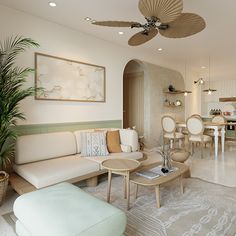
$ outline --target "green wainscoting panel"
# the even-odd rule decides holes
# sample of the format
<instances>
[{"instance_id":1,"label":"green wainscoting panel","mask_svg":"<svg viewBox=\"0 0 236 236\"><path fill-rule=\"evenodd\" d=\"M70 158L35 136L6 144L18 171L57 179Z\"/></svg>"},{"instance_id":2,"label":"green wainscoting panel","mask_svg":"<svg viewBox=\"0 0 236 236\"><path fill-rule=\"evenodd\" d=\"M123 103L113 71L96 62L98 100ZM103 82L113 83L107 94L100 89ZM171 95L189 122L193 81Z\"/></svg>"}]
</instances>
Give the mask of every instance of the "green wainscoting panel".
<instances>
[{"instance_id":1,"label":"green wainscoting panel","mask_svg":"<svg viewBox=\"0 0 236 236\"><path fill-rule=\"evenodd\" d=\"M37 134L42 133L59 132L68 131L72 131L79 130L97 128L122 128L122 120L107 120L105 121L95 121L83 122L63 123L42 124L22 125L18 125L17 128L18 134L21 135Z\"/></svg>"}]
</instances>

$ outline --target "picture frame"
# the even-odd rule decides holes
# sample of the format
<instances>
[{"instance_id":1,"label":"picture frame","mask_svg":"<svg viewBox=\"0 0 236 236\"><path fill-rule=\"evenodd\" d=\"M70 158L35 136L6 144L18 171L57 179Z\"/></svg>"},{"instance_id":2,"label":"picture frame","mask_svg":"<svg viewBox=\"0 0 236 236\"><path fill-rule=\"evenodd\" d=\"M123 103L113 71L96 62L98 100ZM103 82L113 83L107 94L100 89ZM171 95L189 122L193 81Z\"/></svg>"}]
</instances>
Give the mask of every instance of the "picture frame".
<instances>
[{"instance_id":1,"label":"picture frame","mask_svg":"<svg viewBox=\"0 0 236 236\"><path fill-rule=\"evenodd\" d=\"M35 97L36 100L44 100L65 101L88 102L106 102L106 72L105 67L101 66L68 59L63 58L45 54L36 52L35 55L35 85L36 89L41 88L40 90L36 92Z\"/></svg>"}]
</instances>

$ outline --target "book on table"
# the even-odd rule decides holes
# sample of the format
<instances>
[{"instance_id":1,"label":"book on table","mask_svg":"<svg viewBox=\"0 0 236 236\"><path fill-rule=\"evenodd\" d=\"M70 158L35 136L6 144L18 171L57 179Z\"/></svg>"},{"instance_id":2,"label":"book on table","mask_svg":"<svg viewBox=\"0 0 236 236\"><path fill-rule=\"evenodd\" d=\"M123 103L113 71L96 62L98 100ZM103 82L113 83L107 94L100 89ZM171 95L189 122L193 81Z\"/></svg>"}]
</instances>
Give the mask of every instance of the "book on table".
<instances>
[{"instance_id":1,"label":"book on table","mask_svg":"<svg viewBox=\"0 0 236 236\"><path fill-rule=\"evenodd\" d=\"M177 169L179 168L175 167L167 173L163 173L161 169L162 169L162 166L158 166L156 167L155 167L149 170L137 172L136 174L143 177L150 179L152 179L157 178L161 176L165 176L174 171L179 170Z\"/></svg>"},{"instance_id":2,"label":"book on table","mask_svg":"<svg viewBox=\"0 0 236 236\"><path fill-rule=\"evenodd\" d=\"M145 170L147 171L141 171L136 173L137 175L150 179L154 179L160 177L160 175L159 174L154 172L150 170Z\"/></svg>"}]
</instances>

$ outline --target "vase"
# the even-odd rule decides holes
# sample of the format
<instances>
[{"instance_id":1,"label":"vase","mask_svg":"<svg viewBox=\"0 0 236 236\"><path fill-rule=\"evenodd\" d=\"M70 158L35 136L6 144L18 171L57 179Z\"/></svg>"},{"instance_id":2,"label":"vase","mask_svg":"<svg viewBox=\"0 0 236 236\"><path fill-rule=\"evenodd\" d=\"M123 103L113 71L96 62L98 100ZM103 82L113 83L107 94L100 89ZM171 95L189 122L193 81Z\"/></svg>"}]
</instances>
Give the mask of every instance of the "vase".
<instances>
[{"instance_id":1,"label":"vase","mask_svg":"<svg viewBox=\"0 0 236 236\"><path fill-rule=\"evenodd\" d=\"M4 171L0 171L0 206L1 206L5 198L7 190L8 185L9 175Z\"/></svg>"},{"instance_id":2,"label":"vase","mask_svg":"<svg viewBox=\"0 0 236 236\"><path fill-rule=\"evenodd\" d=\"M162 160L163 158L162 163L162 168L167 169L165 170L171 171L172 169L172 160L171 162L170 152L168 151L163 154L165 155L162 155Z\"/></svg>"}]
</instances>

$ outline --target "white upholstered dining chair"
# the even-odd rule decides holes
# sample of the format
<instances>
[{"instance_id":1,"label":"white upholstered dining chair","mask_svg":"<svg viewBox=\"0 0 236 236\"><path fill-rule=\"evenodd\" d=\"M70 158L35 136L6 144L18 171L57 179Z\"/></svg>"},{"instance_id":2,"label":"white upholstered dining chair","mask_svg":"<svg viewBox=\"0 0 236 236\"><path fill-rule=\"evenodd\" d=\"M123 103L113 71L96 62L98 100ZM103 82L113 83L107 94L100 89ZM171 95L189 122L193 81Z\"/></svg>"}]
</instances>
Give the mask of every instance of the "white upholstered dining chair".
<instances>
[{"instance_id":1,"label":"white upholstered dining chair","mask_svg":"<svg viewBox=\"0 0 236 236\"><path fill-rule=\"evenodd\" d=\"M206 143L212 143L212 139L210 136L202 134L204 133L204 126L203 122L201 118L194 116L192 116L187 119L186 124L188 132L188 136L189 144L191 147L191 154L193 154L193 144L196 143L200 143L201 145L201 157L203 157L203 148Z\"/></svg>"},{"instance_id":2,"label":"white upholstered dining chair","mask_svg":"<svg viewBox=\"0 0 236 236\"><path fill-rule=\"evenodd\" d=\"M179 148L181 145L181 143L184 143L184 134L180 133L181 132L176 132L176 122L174 118L170 116L166 115L167 116L163 116L161 121L163 132L163 145L165 145L165 142L167 139L170 143L170 148L174 148L172 147L175 146L176 140L179 141Z\"/></svg>"},{"instance_id":3,"label":"white upholstered dining chair","mask_svg":"<svg viewBox=\"0 0 236 236\"><path fill-rule=\"evenodd\" d=\"M226 123L226 120L224 116L222 115L216 115L212 118L211 122L214 123L219 124ZM214 130L210 129L206 129L208 130L205 130L204 134L211 136L213 138L215 137L214 132ZM219 133L218 136L221 137L221 133Z\"/></svg>"}]
</instances>

